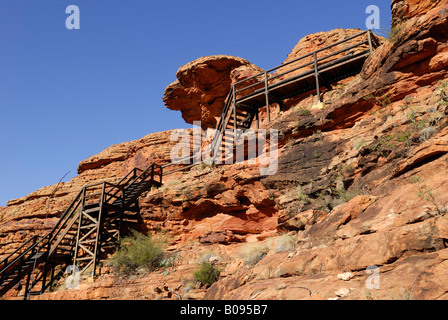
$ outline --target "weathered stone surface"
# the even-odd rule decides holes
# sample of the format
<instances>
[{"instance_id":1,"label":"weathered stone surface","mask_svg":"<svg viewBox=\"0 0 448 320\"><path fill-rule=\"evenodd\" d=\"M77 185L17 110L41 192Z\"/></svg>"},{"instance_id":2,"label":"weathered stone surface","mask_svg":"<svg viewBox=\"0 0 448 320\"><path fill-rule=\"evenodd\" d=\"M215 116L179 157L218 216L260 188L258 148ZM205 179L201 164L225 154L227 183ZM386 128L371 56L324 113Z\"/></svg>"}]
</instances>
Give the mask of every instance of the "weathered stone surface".
<instances>
[{"instance_id":1,"label":"weathered stone surface","mask_svg":"<svg viewBox=\"0 0 448 320\"><path fill-rule=\"evenodd\" d=\"M202 57L179 68L177 75L177 80L167 87L163 99L166 106L171 110L181 111L183 119L188 123L193 124L194 121L201 121L201 125L203 129L212 128L216 128L217 120L221 115L224 104L231 87L233 81L253 74L253 72L259 72L261 69L250 63L247 60L237 57L221 55Z\"/></svg>"},{"instance_id":2,"label":"weathered stone surface","mask_svg":"<svg viewBox=\"0 0 448 320\"><path fill-rule=\"evenodd\" d=\"M300 213L289 219L284 222L280 223L279 224L278 228L282 230L303 230L307 227L317 223L323 220L327 214L326 212L319 210L315 210L311 209ZM279 222L281 221L281 217L279 217Z\"/></svg>"},{"instance_id":3,"label":"weathered stone surface","mask_svg":"<svg viewBox=\"0 0 448 320\"><path fill-rule=\"evenodd\" d=\"M224 169L197 168L179 178L182 180L167 180L167 186L151 193L147 197L140 200L140 208L148 229L168 228L173 235L183 241L192 240L212 234L230 232L234 234L228 241L242 241L241 236L252 234L259 234L265 231L276 230L278 224L277 213L271 193L260 182L258 166L240 167L241 168L231 167Z\"/></svg>"},{"instance_id":4,"label":"weathered stone surface","mask_svg":"<svg viewBox=\"0 0 448 320\"><path fill-rule=\"evenodd\" d=\"M225 231L209 231L204 234L204 235L199 237L199 242L203 244L210 244L215 243L228 244L231 242L235 241L236 239L232 231L228 230L223 230Z\"/></svg>"},{"instance_id":5,"label":"weathered stone surface","mask_svg":"<svg viewBox=\"0 0 448 320\"><path fill-rule=\"evenodd\" d=\"M401 22L414 17L419 16L431 9L438 6L444 2L444 0L392 0L391 8L392 10L392 27L398 24Z\"/></svg>"},{"instance_id":6,"label":"weathered stone surface","mask_svg":"<svg viewBox=\"0 0 448 320\"><path fill-rule=\"evenodd\" d=\"M436 159L448 153L448 128L445 128L433 139L424 142L423 144L412 150L412 152L407 158L400 161L397 166L394 170L394 176L398 176L417 167L422 165L426 162L434 161Z\"/></svg>"},{"instance_id":7,"label":"weathered stone surface","mask_svg":"<svg viewBox=\"0 0 448 320\"><path fill-rule=\"evenodd\" d=\"M280 131L278 172L270 177L260 177L259 166L246 163L210 168L203 166L165 178L163 188L149 192L139 200L142 222L138 227L143 231L164 232L169 238L169 249L180 257L177 267L120 281L113 272L99 277L92 283L86 282L77 290L63 290L43 295L41 299L133 299L137 298L162 299L190 298L197 299L447 299L448 273L448 231L447 208L448 200L447 107L442 95L448 72L446 1L409 1L392 2L394 20L399 19L401 9L407 18L396 38L386 41L368 60L361 75L323 94L326 109L303 112L316 102L312 97L293 102L288 110L281 111L263 129L275 128ZM136 165L144 166L153 161L167 163L172 143L166 134L150 135L140 140L115 146L80 163L79 176L61 186L51 200L47 201L55 186L44 188L21 199L11 201L8 208L0 208L0 229L1 253L10 252L33 233L48 230L57 220L58 214L83 184L107 177L115 179ZM194 288L193 273L199 262L212 255L221 271L221 277L209 288ZM240 253L246 241L261 247L266 255L252 267L246 266ZM254 74L257 70L244 63L226 74L230 83ZM380 289L366 288L369 266L378 266ZM285 237L294 244L286 251L278 250L278 245ZM206 71L196 81L203 84L210 80ZM309 37L309 51L319 44ZM182 72L199 68L196 61Z\"/></svg>"}]
</instances>

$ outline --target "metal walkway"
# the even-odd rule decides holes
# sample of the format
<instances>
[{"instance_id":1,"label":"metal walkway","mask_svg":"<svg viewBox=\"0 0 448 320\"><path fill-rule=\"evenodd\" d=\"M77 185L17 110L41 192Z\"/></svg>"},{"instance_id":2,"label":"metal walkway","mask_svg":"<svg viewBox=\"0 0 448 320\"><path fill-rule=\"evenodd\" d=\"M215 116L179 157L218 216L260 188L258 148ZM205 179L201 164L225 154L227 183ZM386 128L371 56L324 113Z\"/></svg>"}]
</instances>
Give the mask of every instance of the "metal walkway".
<instances>
[{"instance_id":1,"label":"metal walkway","mask_svg":"<svg viewBox=\"0 0 448 320\"><path fill-rule=\"evenodd\" d=\"M267 121L270 122L270 104L275 103L282 105L285 99L299 96L306 93L311 94L315 93L321 103L321 93L324 88L331 89L331 85L342 80L360 73L367 58L380 44L375 36L373 36L371 30L367 30L297 58L233 84L227 98L212 141L207 151L190 157L181 159L171 164L179 164L192 159L194 163L182 169L186 169L199 163L197 158L207 157L211 154L211 162L216 163L224 163L224 149L230 145L234 146L237 136L237 129L250 129L255 119L258 130L260 121L259 117L260 109L266 107Z\"/></svg>"},{"instance_id":2,"label":"metal walkway","mask_svg":"<svg viewBox=\"0 0 448 320\"><path fill-rule=\"evenodd\" d=\"M269 105L276 102L281 104L286 99L305 93L315 92L321 103L321 89L325 87L331 90L331 85L346 78L359 74L367 57L380 45L369 29L335 43L294 59L283 64L243 80L234 84L233 89L232 103L235 114L240 107L255 111L266 106L268 110L267 114L269 122ZM355 42L355 44L343 47L349 41ZM344 48L334 51L337 47Z\"/></svg>"}]
</instances>

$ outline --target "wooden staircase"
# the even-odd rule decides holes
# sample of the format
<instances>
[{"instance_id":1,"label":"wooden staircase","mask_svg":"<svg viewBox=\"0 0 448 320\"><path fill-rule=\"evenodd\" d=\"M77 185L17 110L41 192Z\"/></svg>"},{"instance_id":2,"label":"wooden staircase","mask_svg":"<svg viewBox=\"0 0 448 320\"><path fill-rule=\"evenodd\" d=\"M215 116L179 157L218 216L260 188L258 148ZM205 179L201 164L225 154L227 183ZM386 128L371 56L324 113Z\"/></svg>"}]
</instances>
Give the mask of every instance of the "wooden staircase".
<instances>
[{"instance_id":1,"label":"wooden staircase","mask_svg":"<svg viewBox=\"0 0 448 320\"><path fill-rule=\"evenodd\" d=\"M213 154L212 159L213 163L223 163L224 157L224 149L234 147L242 130L250 129L255 119L257 130L259 126L259 109L266 107L267 122L270 122L270 103L278 103L281 107L285 99L315 92L321 103L321 91L326 88L331 90L331 84L360 73L367 58L380 44L371 31L367 30L292 60L288 62L235 83L232 87L228 96L210 148ZM351 41L348 47L343 45Z\"/></svg>"},{"instance_id":2,"label":"wooden staircase","mask_svg":"<svg viewBox=\"0 0 448 320\"><path fill-rule=\"evenodd\" d=\"M84 186L64 213L54 228L45 236L41 238L34 236L0 263L0 297L21 281L26 278L25 291L25 299L32 295L41 294L52 285L64 272L69 265L73 265L81 274L90 269L91 274L95 275L97 262L108 253L108 250L114 248L121 233L123 219L132 219L133 215L126 214L136 208L136 202L139 196L153 187L160 187L162 183L162 167L153 163L144 170L137 168L132 170L116 184L105 182L97 183Z\"/></svg>"}]
</instances>

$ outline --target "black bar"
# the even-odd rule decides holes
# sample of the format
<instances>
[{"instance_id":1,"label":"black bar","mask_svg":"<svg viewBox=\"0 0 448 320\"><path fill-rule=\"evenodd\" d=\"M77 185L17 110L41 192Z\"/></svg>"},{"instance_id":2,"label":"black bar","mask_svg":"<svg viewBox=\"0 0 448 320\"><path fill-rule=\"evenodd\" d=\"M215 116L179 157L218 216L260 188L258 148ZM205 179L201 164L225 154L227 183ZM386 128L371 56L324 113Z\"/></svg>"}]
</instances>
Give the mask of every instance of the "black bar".
<instances>
[{"instance_id":1,"label":"black bar","mask_svg":"<svg viewBox=\"0 0 448 320\"><path fill-rule=\"evenodd\" d=\"M319 75L317 61L317 53L315 53L313 54L314 62L314 70L315 74L316 86L317 93L319 104L321 101L320 92Z\"/></svg>"}]
</instances>

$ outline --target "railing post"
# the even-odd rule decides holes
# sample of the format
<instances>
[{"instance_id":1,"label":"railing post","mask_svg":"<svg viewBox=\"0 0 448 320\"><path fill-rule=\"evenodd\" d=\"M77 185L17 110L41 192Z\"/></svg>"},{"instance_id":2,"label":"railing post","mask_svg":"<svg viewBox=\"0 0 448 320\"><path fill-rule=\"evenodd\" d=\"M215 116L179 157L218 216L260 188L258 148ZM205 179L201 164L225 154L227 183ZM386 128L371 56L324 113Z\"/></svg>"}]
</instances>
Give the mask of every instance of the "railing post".
<instances>
[{"instance_id":1,"label":"railing post","mask_svg":"<svg viewBox=\"0 0 448 320\"><path fill-rule=\"evenodd\" d=\"M56 267L53 263L51 266L50 280L49 283L50 287L53 282L54 280L54 275L55 267Z\"/></svg>"},{"instance_id":2,"label":"railing post","mask_svg":"<svg viewBox=\"0 0 448 320\"><path fill-rule=\"evenodd\" d=\"M31 279L31 275L33 271L32 271L28 273L26 281L25 286L24 300L26 300L28 297L30 286ZM32 244L33 248L30 256L32 257L36 254L37 254L36 246L37 240L37 236L33 236L33 239Z\"/></svg>"},{"instance_id":3,"label":"railing post","mask_svg":"<svg viewBox=\"0 0 448 320\"><path fill-rule=\"evenodd\" d=\"M256 128L258 131L259 127L259 110L257 107L256 114Z\"/></svg>"},{"instance_id":4,"label":"railing post","mask_svg":"<svg viewBox=\"0 0 448 320\"><path fill-rule=\"evenodd\" d=\"M164 167L160 166L160 185L162 185L163 170L163 168Z\"/></svg>"},{"instance_id":5,"label":"railing post","mask_svg":"<svg viewBox=\"0 0 448 320\"><path fill-rule=\"evenodd\" d=\"M370 30L367 31L369 45L370 53L371 55L373 52L372 36L371 33L372 31Z\"/></svg>"},{"instance_id":6,"label":"railing post","mask_svg":"<svg viewBox=\"0 0 448 320\"><path fill-rule=\"evenodd\" d=\"M74 248L73 265L73 269L71 270L75 270L76 262L77 261L79 244L82 221L85 202L86 191L86 187L85 186L82 190L80 202L80 206L78 209L77 208L79 217L78 218L78 223L76 239Z\"/></svg>"},{"instance_id":7,"label":"railing post","mask_svg":"<svg viewBox=\"0 0 448 320\"><path fill-rule=\"evenodd\" d=\"M313 52L314 64L315 75L316 85L318 100L319 103L321 103L320 90L319 77L317 61L317 56L316 52Z\"/></svg>"},{"instance_id":8,"label":"railing post","mask_svg":"<svg viewBox=\"0 0 448 320\"><path fill-rule=\"evenodd\" d=\"M118 239L121 239L122 235L122 228L124 212L123 208L124 206L124 187L122 186L116 186L119 187L117 188L122 190L122 195L121 193L122 200L122 204L119 212L118 223ZM117 200L119 199L117 196Z\"/></svg>"},{"instance_id":9,"label":"railing post","mask_svg":"<svg viewBox=\"0 0 448 320\"><path fill-rule=\"evenodd\" d=\"M93 256L93 265L92 276L95 276L96 272L97 258L99 250L100 252L101 240L101 233L102 229L101 226L103 218L103 204L105 193L106 184L107 183L103 182L101 194L99 212L97 220L97 227L94 247Z\"/></svg>"},{"instance_id":10,"label":"railing post","mask_svg":"<svg viewBox=\"0 0 448 320\"><path fill-rule=\"evenodd\" d=\"M37 236L33 236L32 245L33 248L31 252L31 256L35 256L33 255L37 254L36 249Z\"/></svg>"},{"instance_id":11,"label":"railing post","mask_svg":"<svg viewBox=\"0 0 448 320\"><path fill-rule=\"evenodd\" d=\"M151 180L150 178L151 184L154 180L154 175L155 165L153 162L151 169Z\"/></svg>"},{"instance_id":12,"label":"railing post","mask_svg":"<svg viewBox=\"0 0 448 320\"><path fill-rule=\"evenodd\" d=\"M22 255L19 261L19 267L17 277L20 277L22 272L23 260L24 262L23 257Z\"/></svg>"},{"instance_id":13,"label":"railing post","mask_svg":"<svg viewBox=\"0 0 448 320\"><path fill-rule=\"evenodd\" d=\"M44 264L42 279L42 284L40 293L43 294L45 292L46 286L46 280L48 269L48 259Z\"/></svg>"},{"instance_id":14,"label":"railing post","mask_svg":"<svg viewBox=\"0 0 448 320\"><path fill-rule=\"evenodd\" d=\"M28 298L30 282L31 280L31 274L33 272L28 273L26 281L25 286L24 298L22 299L26 300Z\"/></svg>"},{"instance_id":15,"label":"railing post","mask_svg":"<svg viewBox=\"0 0 448 320\"><path fill-rule=\"evenodd\" d=\"M125 187L123 186L121 186L122 191L121 198L122 202L121 200L121 207L122 211L124 209L125 193Z\"/></svg>"},{"instance_id":16,"label":"railing post","mask_svg":"<svg viewBox=\"0 0 448 320\"><path fill-rule=\"evenodd\" d=\"M233 99L233 108L234 126L234 141L236 137L237 127L237 123L236 102L236 94L235 89L236 91L235 85L233 85L233 95L232 93ZM225 131L225 128L224 129Z\"/></svg>"},{"instance_id":17,"label":"railing post","mask_svg":"<svg viewBox=\"0 0 448 320\"><path fill-rule=\"evenodd\" d=\"M264 73L265 81L264 79L265 85L265 96L267 112L267 121L269 124L270 120L270 113L269 98L268 81L268 74L266 70Z\"/></svg>"}]
</instances>

